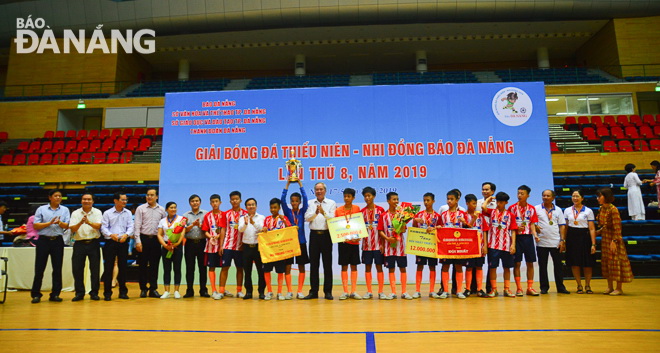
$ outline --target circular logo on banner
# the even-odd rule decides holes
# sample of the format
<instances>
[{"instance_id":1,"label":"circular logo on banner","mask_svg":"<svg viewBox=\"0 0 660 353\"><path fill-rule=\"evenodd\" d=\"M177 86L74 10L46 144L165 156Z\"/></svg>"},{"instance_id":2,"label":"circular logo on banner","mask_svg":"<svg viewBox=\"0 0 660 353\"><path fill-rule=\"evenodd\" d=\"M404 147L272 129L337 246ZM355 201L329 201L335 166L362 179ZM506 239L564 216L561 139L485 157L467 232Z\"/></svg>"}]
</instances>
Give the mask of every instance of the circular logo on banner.
<instances>
[{"instance_id":1,"label":"circular logo on banner","mask_svg":"<svg viewBox=\"0 0 660 353\"><path fill-rule=\"evenodd\" d=\"M459 231L455 231L454 233L454 237L456 238L460 238L461 234L461 232Z\"/></svg>"},{"instance_id":2,"label":"circular logo on banner","mask_svg":"<svg viewBox=\"0 0 660 353\"><path fill-rule=\"evenodd\" d=\"M531 116L533 108L532 101L525 91L515 87L507 87L500 90L494 97L492 103L493 112L496 118L502 123L509 126L519 126L527 122Z\"/></svg>"}]
</instances>

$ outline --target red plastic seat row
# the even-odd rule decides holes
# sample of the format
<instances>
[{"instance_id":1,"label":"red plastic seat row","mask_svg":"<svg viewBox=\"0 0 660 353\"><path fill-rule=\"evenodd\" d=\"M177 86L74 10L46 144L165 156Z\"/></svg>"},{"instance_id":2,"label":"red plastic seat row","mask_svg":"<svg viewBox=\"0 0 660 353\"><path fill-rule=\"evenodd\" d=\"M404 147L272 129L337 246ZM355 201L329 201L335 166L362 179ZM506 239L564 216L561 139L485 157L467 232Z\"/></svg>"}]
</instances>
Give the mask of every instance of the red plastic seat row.
<instances>
[{"instance_id":1,"label":"red plastic seat row","mask_svg":"<svg viewBox=\"0 0 660 353\"><path fill-rule=\"evenodd\" d=\"M593 127L587 126L582 129L582 133L587 140L597 140L603 137L612 137L616 139L638 139L643 138L650 139L660 137L660 125L656 126L652 129L648 125L644 125L638 129L634 126L628 126L623 129L619 126L615 126L610 129L604 126L600 126L595 129Z\"/></svg>"},{"instance_id":2,"label":"red plastic seat row","mask_svg":"<svg viewBox=\"0 0 660 353\"><path fill-rule=\"evenodd\" d=\"M46 131L44 134L43 139L47 140L54 139L85 140L90 140L99 139L104 140L109 138L113 139L122 138L126 139L135 138L162 136L162 128L157 129L155 128L134 128L136 129L128 128L122 129L82 130L54 131Z\"/></svg>"},{"instance_id":3,"label":"red plastic seat row","mask_svg":"<svg viewBox=\"0 0 660 353\"><path fill-rule=\"evenodd\" d=\"M29 142L23 141L18 145L17 149L23 153L33 154L34 153L57 153L61 152L68 153L75 152L79 153L90 152L109 152L114 151L118 152L129 151L147 151L151 146L151 138L144 137L140 139L132 138L128 140L121 138L115 140L107 139L102 141L97 139L89 141L87 140L79 140L81 141L70 140L66 142L60 140L54 142L50 140Z\"/></svg>"},{"instance_id":4,"label":"red plastic seat row","mask_svg":"<svg viewBox=\"0 0 660 353\"><path fill-rule=\"evenodd\" d=\"M63 153L53 154L48 153L44 154L29 154L31 155L21 154L13 155L9 154L3 155L0 159L0 165L53 165L76 164L102 164L131 163L133 156L132 152L124 152L120 154L119 152L113 152L109 153L71 153L67 155Z\"/></svg>"},{"instance_id":5,"label":"red plastic seat row","mask_svg":"<svg viewBox=\"0 0 660 353\"><path fill-rule=\"evenodd\" d=\"M649 144L643 140L637 140L633 141L627 140L621 140L617 142L612 140L607 140L603 142L603 150L606 152L621 152L644 151L660 151L660 139L652 139Z\"/></svg>"}]
</instances>

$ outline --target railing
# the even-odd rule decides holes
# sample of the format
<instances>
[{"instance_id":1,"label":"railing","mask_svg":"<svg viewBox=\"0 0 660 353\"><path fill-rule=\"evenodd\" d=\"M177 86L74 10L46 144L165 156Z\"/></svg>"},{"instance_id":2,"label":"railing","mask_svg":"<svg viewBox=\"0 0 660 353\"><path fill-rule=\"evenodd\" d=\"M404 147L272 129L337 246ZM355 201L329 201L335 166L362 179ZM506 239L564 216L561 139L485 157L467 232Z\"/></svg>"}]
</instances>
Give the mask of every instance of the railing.
<instances>
[{"instance_id":1,"label":"railing","mask_svg":"<svg viewBox=\"0 0 660 353\"><path fill-rule=\"evenodd\" d=\"M39 84L25 85L8 85L3 87L3 97L9 97L67 96L105 94L114 94L130 86L133 82L121 81L110 81L108 82L94 82L72 83Z\"/></svg>"}]
</instances>

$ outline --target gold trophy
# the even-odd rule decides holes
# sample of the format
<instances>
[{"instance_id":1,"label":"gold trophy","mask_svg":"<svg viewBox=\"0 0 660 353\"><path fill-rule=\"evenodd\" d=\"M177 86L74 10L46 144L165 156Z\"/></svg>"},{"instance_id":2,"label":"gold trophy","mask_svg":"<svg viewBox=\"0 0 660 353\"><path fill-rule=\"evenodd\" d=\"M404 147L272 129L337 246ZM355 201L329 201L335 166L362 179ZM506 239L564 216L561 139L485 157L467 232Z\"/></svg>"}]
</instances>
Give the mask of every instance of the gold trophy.
<instances>
[{"instance_id":1,"label":"gold trophy","mask_svg":"<svg viewBox=\"0 0 660 353\"><path fill-rule=\"evenodd\" d=\"M288 180L292 182L297 182L299 179L298 175L298 171L302 166L302 164L300 160L295 159L295 151L292 147L289 154L291 158L286 162L286 166L288 171Z\"/></svg>"}]
</instances>

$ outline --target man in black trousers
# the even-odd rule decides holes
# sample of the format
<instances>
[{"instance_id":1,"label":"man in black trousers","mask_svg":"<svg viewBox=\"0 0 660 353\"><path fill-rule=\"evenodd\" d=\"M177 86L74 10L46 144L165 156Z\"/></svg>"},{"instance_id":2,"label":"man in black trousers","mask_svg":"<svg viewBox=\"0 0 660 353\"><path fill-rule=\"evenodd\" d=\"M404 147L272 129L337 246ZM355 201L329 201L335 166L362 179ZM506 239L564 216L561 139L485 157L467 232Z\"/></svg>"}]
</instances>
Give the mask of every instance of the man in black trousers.
<instances>
[{"instance_id":1,"label":"man in black trousers","mask_svg":"<svg viewBox=\"0 0 660 353\"><path fill-rule=\"evenodd\" d=\"M199 293L201 297L210 297L206 286L207 280L207 270L204 251L206 243L206 238L201 228L206 211L200 209L201 199L198 195L194 194L189 197L189 203L191 210L185 213L183 217L187 218L187 224L185 236L186 240L184 250L186 269L186 277L187 289L184 298L189 298L194 296L194 284L196 261L199 274Z\"/></svg>"},{"instance_id":2,"label":"man in black trousers","mask_svg":"<svg viewBox=\"0 0 660 353\"><path fill-rule=\"evenodd\" d=\"M104 289L104 301L110 301L112 296L112 283L114 263L117 261L118 267L118 274L117 278L119 289L119 299L129 299L126 283L126 278L128 267L127 263L128 255L129 238L132 236L134 229L132 213L125 207L128 201L126 193L117 192L114 195L113 201L115 206L105 211L102 220L101 232L105 239L105 244L103 249L104 257L104 271L103 275Z\"/></svg>"},{"instance_id":3,"label":"man in black trousers","mask_svg":"<svg viewBox=\"0 0 660 353\"><path fill-rule=\"evenodd\" d=\"M332 252L333 246L326 221L331 218L335 217L336 203L332 200L325 197L327 189L325 183L319 182L314 187L316 199L309 201L308 211L305 214L305 220L309 222L310 234L309 246L310 268L310 280L311 288L308 295L303 299L314 299L318 298L319 284L319 270L321 255L323 258L324 284L323 290L324 290L325 299L333 300L332 291L333 282L332 265Z\"/></svg>"},{"instance_id":4,"label":"man in black trousers","mask_svg":"<svg viewBox=\"0 0 660 353\"><path fill-rule=\"evenodd\" d=\"M161 255L161 247L157 237L159 221L167 216L165 209L157 203L158 197L157 189L152 188L147 190L146 199L146 203L139 206L136 210L135 214L134 233L138 255L140 293L140 297L144 298L148 296L154 298L160 298L160 294L157 290L157 282L158 272Z\"/></svg>"},{"instance_id":5,"label":"man in black trousers","mask_svg":"<svg viewBox=\"0 0 660 353\"><path fill-rule=\"evenodd\" d=\"M72 270L74 279L75 295L72 301L76 302L84 299L85 291L84 275L85 261L89 260L91 291L89 292L91 300L99 300L100 274L100 242L99 242L102 219L102 214L100 210L93 207L94 201L93 195L89 193L82 194L81 202L82 207L72 212L69 225L74 240L72 260Z\"/></svg>"}]
</instances>

